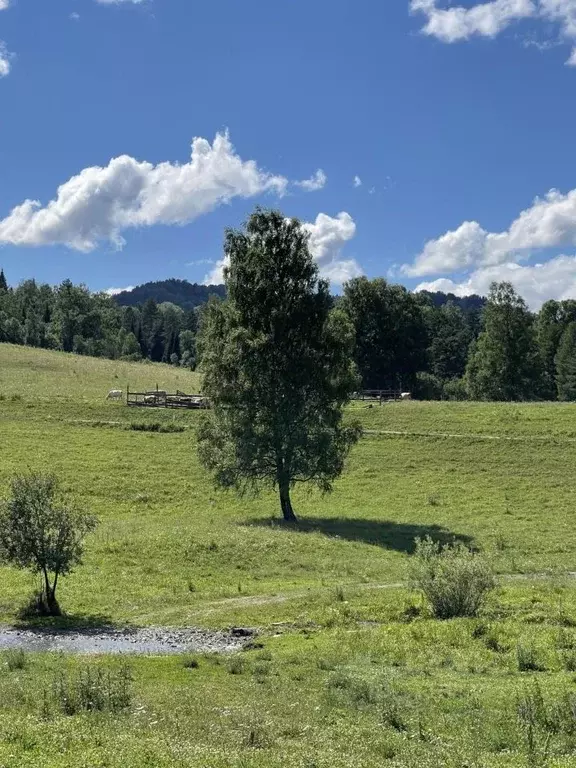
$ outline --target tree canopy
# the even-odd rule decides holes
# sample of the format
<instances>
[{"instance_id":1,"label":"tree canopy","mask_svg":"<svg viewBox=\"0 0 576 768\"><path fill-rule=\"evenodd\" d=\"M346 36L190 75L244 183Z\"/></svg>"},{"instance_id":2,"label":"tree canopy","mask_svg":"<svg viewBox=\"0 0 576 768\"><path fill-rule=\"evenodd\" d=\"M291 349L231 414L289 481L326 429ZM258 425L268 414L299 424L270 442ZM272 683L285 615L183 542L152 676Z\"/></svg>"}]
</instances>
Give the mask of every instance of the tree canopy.
<instances>
[{"instance_id":1,"label":"tree canopy","mask_svg":"<svg viewBox=\"0 0 576 768\"><path fill-rule=\"evenodd\" d=\"M542 390L542 358L536 342L533 316L529 313L525 302L508 282L492 283L483 316L483 328L468 362L466 374L469 394L473 399L510 401L536 398Z\"/></svg>"}]
</instances>

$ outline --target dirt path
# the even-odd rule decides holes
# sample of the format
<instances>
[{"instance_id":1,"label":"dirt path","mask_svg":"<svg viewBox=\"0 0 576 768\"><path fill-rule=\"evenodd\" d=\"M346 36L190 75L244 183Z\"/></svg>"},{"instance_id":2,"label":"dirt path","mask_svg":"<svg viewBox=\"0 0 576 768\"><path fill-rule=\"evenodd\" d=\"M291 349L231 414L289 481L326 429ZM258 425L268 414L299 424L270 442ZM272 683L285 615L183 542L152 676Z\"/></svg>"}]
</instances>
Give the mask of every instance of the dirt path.
<instances>
[{"instance_id":1,"label":"dirt path","mask_svg":"<svg viewBox=\"0 0 576 768\"><path fill-rule=\"evenodd\" d=\"M491 441L532 442L548 442L552 441L570 443L576 442L576 438L552 435L546 436L534 435L536 436L526 435L517 436L501 435L490 435L479 433L465 433L461 434L457 433L431 432L388 430L364 429L362 434L369 435L398 436L405 437L423 437L438 438L467 439Z\"/></svg>"},{"instance_id":2,"label":"dirt path","mask_svg":"<svg viewBox=\"0 0 576 768\"><path fill-rule=\"evenodd\" d=\"M278 604L315 595L328 594L334 591L335 586L271 595L259 595L227 598L207 604L205 608L194 612L194 616L198 617L217 612L221 609L237 608ZM553 574L544 572L519 574L500 574L496 577L503 582L528 581L552 581L556 579L576 580L576 570L557 574ZM344 591L383 590L399 589L408 587L407 582L392 582L388 583L356 583L340 585Z\"/></svg>"}]
</instances>

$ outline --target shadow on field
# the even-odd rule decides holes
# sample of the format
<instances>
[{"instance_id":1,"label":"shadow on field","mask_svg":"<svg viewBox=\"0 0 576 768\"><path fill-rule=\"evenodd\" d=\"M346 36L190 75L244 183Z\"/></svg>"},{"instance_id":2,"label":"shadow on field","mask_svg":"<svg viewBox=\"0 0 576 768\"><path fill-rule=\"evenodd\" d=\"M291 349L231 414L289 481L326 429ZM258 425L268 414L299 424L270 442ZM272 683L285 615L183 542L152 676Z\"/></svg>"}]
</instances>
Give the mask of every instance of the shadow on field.
<instances>
[{"instance_id":1,"label":"shadow on field","mask_svg":"<svg viewBox=\"0 0 576 768\"><path fill-rule=\"evenodd\" d=\"M98 614L93 615L87 614L65 614L58 617L42 617L20 618L12 624L15 629L26 630L32 630L39 633L43 632L50 633L54 631L63 632L80 632L84 634L98 634L115 633L120 629L127 632L131 630L130 626L124 624L120 625L107 616Z\"/></svg>"},{"instance_id":2,"label":"shadow on field","mask_svg":"<svg viewBox=\"0 0 576 768\"><path fill-rule=\"evenodd\" d=\"M303 533L320 533L330 537L366 543L409 554L415 552L415 539L429 536L433 541L443 544L457 542L470 546L473 540L470 536L455 533L439 525L401 523L392 521L350 518L333 518L308 517L300 519L297 523L289 523L275 518L252 521L246 524L261 527L275 527Z\"/></svg>"}]
</instances>

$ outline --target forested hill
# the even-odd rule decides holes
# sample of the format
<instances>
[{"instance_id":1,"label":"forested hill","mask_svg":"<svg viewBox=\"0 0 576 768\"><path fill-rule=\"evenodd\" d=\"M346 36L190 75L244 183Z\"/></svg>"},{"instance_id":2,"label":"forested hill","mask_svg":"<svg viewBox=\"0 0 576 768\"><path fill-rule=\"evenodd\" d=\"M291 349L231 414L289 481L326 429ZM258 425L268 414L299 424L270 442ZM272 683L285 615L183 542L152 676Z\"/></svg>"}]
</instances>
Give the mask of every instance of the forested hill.
<instances>
[{"instance_id":1,"label":"forested hill","mask_svg":"<svg viewBox=\"0 0 576 768\"><path fill-rule=\"evenodd\" d=\"M203 285L178 279L170 279L166 280L150 282L140 285L129 291L123 291L114 297L117 303L122 306L133 306L142 305L149 299L153 299L159 304L170 302L187 311L191 310L207 302L209 296L214 295L224 297L225 293L224 285Z\"/></svg>"},{"instance_id":2,"label":"forested hill","mask_svg":"<svg viewBox=\"0 0 576 768\"><path fill-rule=\"evenodd\" d=\"M450 302L460 308L464 313L477 312L483 309L487 301L486 297L475 294L460 297L451 293L423 291L418 292L422 295L426 296L430 301L434 307L440 307Z\"/></svg>"}]
</instances>

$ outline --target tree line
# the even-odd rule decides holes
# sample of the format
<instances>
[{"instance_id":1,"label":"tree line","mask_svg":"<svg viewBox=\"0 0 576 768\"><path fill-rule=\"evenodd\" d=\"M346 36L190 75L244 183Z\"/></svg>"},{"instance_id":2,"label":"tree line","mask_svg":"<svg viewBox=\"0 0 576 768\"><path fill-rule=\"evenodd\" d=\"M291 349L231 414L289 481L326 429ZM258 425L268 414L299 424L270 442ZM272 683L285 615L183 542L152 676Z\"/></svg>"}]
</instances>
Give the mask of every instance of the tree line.
<instances>
[{"instance_id":1,"label":"tree line","mask_svg":"<svg viewBox=\"0 0 576 768\"><path fill-rule=\"evenodd\" d=\"M413 293L382 278L360 277L346 283L341 296L328 298L330 303L347 313L354 330L353 356L363 389L402 389L421 399L478 400L576 400L576 300L548 301L534 314L509 283L494 284L486 300L468 296L466 301L448 300L441 294ZM187 310L171 302L157 302L152 296L137 306L121 306L105 293L91 293L87 287L67 280L55 287L28 280L11 289L0 270L0 341L114 359L147 360L185 366L194 369L197 363L197 332L209 303ZM216 300L221 300L224 292L221 287Z\"/></svg>"},{"instance_id":2,"label":"tree line","mask_svg":"<svg viewBox=\"0 0 576 768\"><path fill-rule=\"evenodd\" d=\"M28 279L15 288L8 287L4 273L0 270L0 342L4 342L64 351L84 355L134 361L145 359L194 368L196 364L195 342L198 323L198 313L196 309L185 310L170 302L159 303L150 297L140 306L121 306L111 297L104 293L92 293L85 285L74 285L69 279L54 287Z\"/></svg>"}]
</instances>

